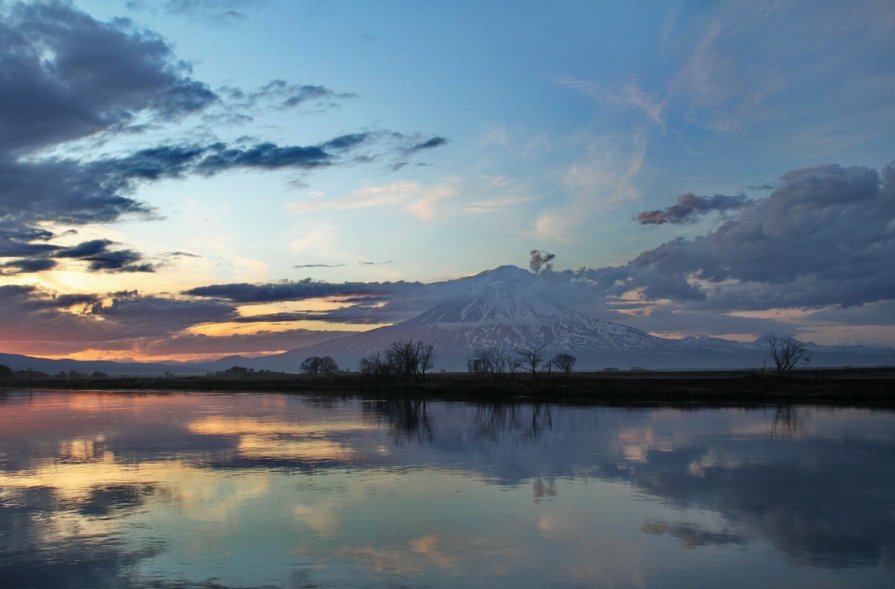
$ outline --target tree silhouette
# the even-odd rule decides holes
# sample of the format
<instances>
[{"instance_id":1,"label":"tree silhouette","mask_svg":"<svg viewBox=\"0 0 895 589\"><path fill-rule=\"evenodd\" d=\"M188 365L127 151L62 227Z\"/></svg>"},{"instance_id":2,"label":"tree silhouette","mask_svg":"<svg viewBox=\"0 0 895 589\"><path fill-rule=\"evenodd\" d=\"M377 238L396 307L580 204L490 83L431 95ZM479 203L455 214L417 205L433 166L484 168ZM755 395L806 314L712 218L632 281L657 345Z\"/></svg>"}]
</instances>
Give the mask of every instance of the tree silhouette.
<instances>
[{"instance_id":1,"label":"tree silhouette","mask_svg":"<svg viewBox=\"0 0 895 589\"><path fill-rule=\"evenodd\" d=\"M521 366L532 373L536 386L540 386L540 373L545 367L543 360L543 352L544 346L538 347L530 347L517 350L517 358Z\"/></svg>"},{"instance_id":2,"label":"tree silhouette","mask_svg":"<svg viewBox=\"0 0 895 589\"><path fill-rule=\"evenodd\" d=\"M777 374L781 376L793 369L799 361L803 359L808 360L808 353L804 343L801 342L790 335L779 337L775 335L769 335L766 339L767 349L776 367Z\"/></svg>"},{"instance_id":3,"label":"tree silhouette","mask_svg":"<svg viewBox=\"0 0 895 589\"><path fill-rule=\"evenodd\" d=\"M550 363L564 374L569 374L572 370L577 360L576 356L566 353L558 353L551 359Z\"/></svg>"}]
</instances>

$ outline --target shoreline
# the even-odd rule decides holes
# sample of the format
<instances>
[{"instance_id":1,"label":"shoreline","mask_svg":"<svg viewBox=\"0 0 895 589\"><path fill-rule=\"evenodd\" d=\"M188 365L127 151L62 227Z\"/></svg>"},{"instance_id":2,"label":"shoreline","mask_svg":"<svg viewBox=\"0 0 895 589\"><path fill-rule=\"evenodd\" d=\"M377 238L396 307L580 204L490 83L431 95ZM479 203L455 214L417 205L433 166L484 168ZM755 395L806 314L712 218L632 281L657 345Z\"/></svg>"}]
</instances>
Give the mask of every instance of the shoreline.
<instances>
[{"instance_id":1,"label":"shoreline","mask_svg":"<svg viewBox=\"0 0 895 589\"><path fill-rule=\"evenodd\" d=\"M435 400L498 402L544 402L617 405L738 405L801 404L895 408L895 367L865 369L801 370L785 376L771 375L754 371L651 371L620 373L602 372L540 375L537 380L530 374L516 374L509 378L495 379L464 373L436 373L428 375L420 382L391 379L372 379L357 373L316 376L281 374L255 374L242 377L222 376L111 377L97 378L10 380L0 382L0 389L87 390L143 393L180 391L189 392L249 392L349 396L408 397Z\"/></svg>"}]
</instances>

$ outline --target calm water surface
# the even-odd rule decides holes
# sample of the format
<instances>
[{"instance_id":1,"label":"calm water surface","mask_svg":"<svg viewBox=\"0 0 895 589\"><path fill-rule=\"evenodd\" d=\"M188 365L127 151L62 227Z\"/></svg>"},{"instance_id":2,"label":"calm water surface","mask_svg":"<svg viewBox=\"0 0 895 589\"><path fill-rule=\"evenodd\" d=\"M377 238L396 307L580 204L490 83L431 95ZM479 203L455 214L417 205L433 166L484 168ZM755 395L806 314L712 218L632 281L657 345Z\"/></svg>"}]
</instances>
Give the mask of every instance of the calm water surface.
<instances>
[{"instance_id":1,"label":"calm water surface","mask_svg":"<svg viewBox=\"0 0 895 589\"><path fill-rule=\"evenodd\" d=\"M88 588L425 587L894 587L895 583L895 413L813 408L742 410L680 410L339 400L269 394L143 394L13 392L0 394L0 588Z\"/></svg>"}]
</instances>

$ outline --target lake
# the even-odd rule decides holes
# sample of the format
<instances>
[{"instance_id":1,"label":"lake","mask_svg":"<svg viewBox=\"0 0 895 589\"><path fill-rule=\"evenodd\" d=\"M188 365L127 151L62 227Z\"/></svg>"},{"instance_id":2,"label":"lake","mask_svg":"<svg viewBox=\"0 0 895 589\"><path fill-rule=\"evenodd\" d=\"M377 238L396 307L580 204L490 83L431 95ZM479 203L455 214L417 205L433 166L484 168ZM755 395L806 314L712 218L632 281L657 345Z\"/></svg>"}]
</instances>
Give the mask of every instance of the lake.
<instances>
[{"instance_id":1,"label":"lake","mask_svg":"<svg viewBox=\"0 0 895 589\"><path fill-rule=\"evenodd\" d=\"M74 587L186 589L340 587L764 587L895 587L895 414L885 411L810 407L694 410L456 403L264 394L45 392L0 392L0 587L13 589Z\"/></svg>"}]
</instances>

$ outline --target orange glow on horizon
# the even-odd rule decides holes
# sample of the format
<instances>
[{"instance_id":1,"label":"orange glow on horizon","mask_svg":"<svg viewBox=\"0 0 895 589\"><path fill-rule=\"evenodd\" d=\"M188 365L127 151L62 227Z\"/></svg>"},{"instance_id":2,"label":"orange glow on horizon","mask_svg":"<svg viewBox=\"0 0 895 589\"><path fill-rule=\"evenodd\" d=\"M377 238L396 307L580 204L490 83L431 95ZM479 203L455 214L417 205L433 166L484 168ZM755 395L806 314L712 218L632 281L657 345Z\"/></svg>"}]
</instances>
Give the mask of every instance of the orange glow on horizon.
<instances>
[{"instance_id":1,"label":"orange glow on horizon","mask_svg":"<svg viewBox=\"0 0 895 589\"><path fill-rule=\"evenodd\" d=\"M298 320L300 321L266 322L243 323L235 322L205 323L192 326L186 329L184 333L192 335L201 335L215 337L223 337L237 335L253 335L261 333L283 333L297 330L318 331L341 331L364 332L391 325L387 323L353 324L355 323L336 323L320 320Z\"/></svg>"},{"instance_id":2,"label":"orange glow on horizon","mask_svg":"<svg viewBox=\"0 0 895 589\"><path fill-rule=\"evenodd\" d=\"M245 357L255 358L284 353L289 350L282 349L248 352L236 350L229 352L199 353L155 354L146 354L131 350L108 350L87 349L62 355L43 354L39 357L55 360L102 361L151 363L155 362L162 363L178 363L212 361L231 355L239 355Z\"/></svg>"}]
</instances>

